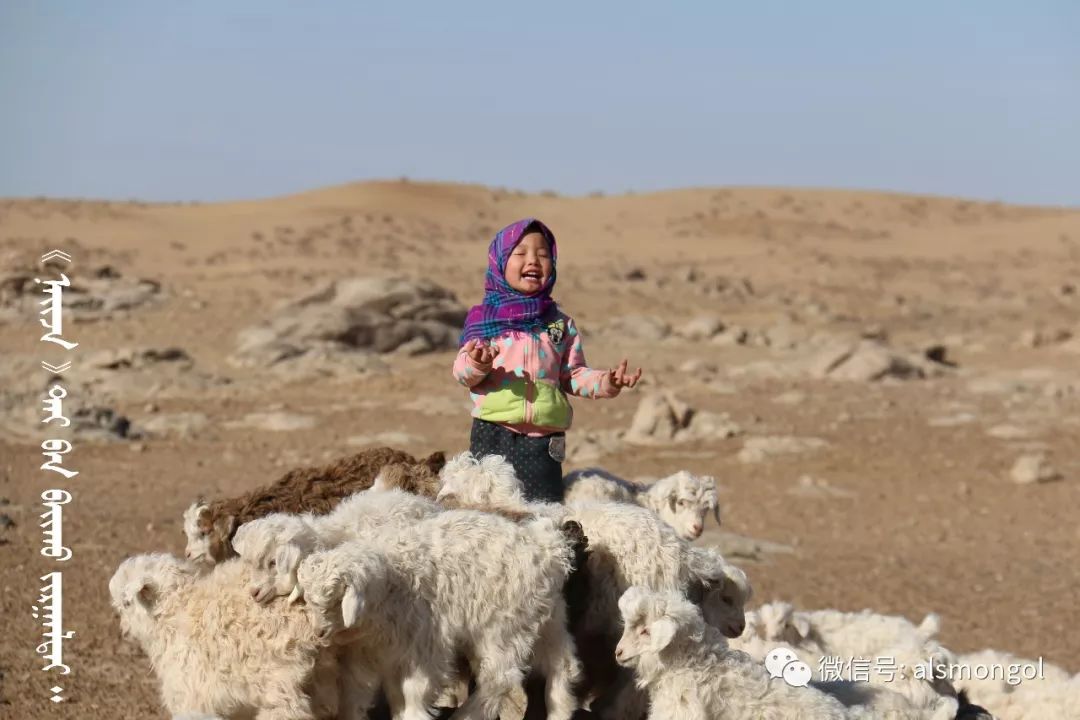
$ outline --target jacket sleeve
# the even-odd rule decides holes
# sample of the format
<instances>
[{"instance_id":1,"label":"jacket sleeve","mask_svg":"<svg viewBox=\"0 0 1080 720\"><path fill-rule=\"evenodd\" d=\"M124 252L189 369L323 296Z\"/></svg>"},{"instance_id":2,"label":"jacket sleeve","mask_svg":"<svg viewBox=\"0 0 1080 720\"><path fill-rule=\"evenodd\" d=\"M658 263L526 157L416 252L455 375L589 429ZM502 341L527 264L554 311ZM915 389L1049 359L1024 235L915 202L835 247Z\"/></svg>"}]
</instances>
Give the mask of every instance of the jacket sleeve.
<instances>
[{"instance_id":1,"label":"jacket sleeve","mask_svg":"<svg viewBox=\"0 0 1080 720\"><path fill-rule=\"evenodd\" d=\"M453 367L453 375L458 382L466 387L471 388L475 386L485 379L491 370L491 365L481 366L475 363L467 354L464 349L461 349L458 354Z\"/></svg>"},{"instance_id":2,"label":"jacket sleeve","mask_svg":"<svg viewBox=\"0 0 1080 720\"><path fill-rule=\"evenodd\" d=\"M560 384L565 393L585 398L611 398L619 394L619 389L609 384L607 370L589 368L586 362L583 350L581 336L573 320L567 316L566 346L561 363Z\"/></svg>"}]
</instances>

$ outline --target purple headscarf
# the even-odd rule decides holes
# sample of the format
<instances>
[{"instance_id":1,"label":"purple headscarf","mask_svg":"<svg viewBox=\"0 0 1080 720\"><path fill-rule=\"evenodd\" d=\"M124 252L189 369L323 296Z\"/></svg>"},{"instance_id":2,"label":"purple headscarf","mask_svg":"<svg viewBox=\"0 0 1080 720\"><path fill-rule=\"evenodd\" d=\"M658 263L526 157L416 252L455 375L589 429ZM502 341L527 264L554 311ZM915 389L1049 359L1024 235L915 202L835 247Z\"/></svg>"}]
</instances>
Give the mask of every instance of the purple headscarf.
<instances>
[{"instance_id":1,"label":"purple headscarf","mask_svg":"<svg viewBox=\"0 0 1080 720\"><path fill-rule=\"evenodd\" d=\"M554 235L548 227L535 218L525 218L505 227L496 234L489 247L488 254L488 266L485 278L485 294L482 304L473 306L468 313L460 340L460 346L472 339L490 339L511 330L527 331L539 327L543 318L557 305L551 296L556 277L555 271L557 252ZM508 258L527 231L540 231L548 242L551 254L552 268L551 275L541 290L531 295L526 295L512 288L506 280L505 269Z\"/></svg>"}]
</instances>

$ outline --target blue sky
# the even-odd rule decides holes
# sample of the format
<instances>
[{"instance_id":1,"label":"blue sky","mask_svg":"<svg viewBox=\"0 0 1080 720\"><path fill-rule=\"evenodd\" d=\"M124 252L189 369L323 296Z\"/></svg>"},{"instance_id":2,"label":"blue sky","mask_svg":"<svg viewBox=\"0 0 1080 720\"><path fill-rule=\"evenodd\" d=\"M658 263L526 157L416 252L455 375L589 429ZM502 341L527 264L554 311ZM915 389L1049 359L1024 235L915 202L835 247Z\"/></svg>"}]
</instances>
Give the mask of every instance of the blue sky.
<instances>
[{"instance_id":1,"label":"blue sky","mask_svg":"<svg viewBox=\"0 0 1080 720\"><path fill-rule=\"evenodd\" d=\"M1080 205L1080 4L1072 0L867 2L852 0L728 2L401 2L236 0L170 2L3 0L0 4L0 197L37 195L159 200L216 200L270 196L355 180L404 176L569 193L641 191L703 185L773 185L886 189L1027 202Z\"/></svg>"}]
</instances>

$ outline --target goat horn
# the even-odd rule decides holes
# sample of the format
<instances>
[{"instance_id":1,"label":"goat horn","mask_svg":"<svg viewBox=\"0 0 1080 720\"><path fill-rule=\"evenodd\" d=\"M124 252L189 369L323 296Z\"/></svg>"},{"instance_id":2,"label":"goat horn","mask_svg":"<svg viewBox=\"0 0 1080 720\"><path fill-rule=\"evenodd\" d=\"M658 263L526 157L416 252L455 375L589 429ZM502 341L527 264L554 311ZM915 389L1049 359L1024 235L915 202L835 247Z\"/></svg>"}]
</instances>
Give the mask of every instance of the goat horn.
<instances>
[{"instance_id":1,"label":"goat horn","mask_svg":"<svg viewBox=\"0 0 1080 720\"><path fill-rule=\"evenodd\" d=\"M289 596L288 600L288 604L293 604L302 598L303 592L301 586L298 584L294 586L294 587Z\"/></svg>"}]
</instances>

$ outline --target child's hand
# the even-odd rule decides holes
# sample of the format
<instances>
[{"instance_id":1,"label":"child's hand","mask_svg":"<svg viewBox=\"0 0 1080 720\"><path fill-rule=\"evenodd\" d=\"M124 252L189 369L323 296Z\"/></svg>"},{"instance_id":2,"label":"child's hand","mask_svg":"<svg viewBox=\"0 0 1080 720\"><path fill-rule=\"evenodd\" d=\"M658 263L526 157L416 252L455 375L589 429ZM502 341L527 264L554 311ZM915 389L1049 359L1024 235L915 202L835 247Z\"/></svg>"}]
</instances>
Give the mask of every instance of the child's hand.
<instances>
[{"instance_id":1,"label":"child's hand","mask_svg":"<svg viewBox=\"0 0 1080 720\"><path fill-rule=\"evenodd\" d=\"M618 367L608 370L606 379L609 385L619 390L624 387L633 388L641 378L642 374L642 369L638 368L635 374L631 375L627 373L628 360L624 358Z\"/></svg>"},{"instance_id":2,"label":"child's hand","mask_svg":"<svg viewBox=\"0 0 1080 720\"><path fill-rule=\"evenodd\" d=\"M489 366L500 351L497 344L481 344L477 339L471 339L464 346L465 351L475 364L484 367Z\"/></svg>"}]
</instances>

